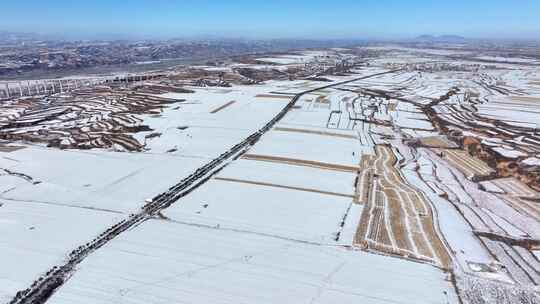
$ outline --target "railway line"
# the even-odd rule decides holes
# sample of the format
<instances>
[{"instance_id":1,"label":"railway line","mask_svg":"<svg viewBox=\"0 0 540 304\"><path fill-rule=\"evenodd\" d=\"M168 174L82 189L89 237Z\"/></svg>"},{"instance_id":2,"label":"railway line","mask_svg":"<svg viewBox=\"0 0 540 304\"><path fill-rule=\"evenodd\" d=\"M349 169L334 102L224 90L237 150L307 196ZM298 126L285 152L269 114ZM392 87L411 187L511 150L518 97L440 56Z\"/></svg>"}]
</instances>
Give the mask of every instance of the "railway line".
<instances>
[{"instance_id":1,"label":"railway line","mask_svg":"<svg viewBox=\"0 0 540 304\"><path fill-rule=\"evenodd\" d=\"M127 218L110 227L88 243L80 246L70 252L66 261L63 265L53 267L26 289L18 292L8 304L38 304L45 303L54 292L66 282L75 271L77 265L81 263L86 257L106 244L122 233L158 215L163 210L167 208L183 197L187 195L203 184L222 169L231 161L239 157L253 145L278 122L282 119L303 95L364 79L396 72L400 70L392 70L334 83L299 93L271 120L260 129L213 160L200 168L170 188L147 202L138 213L132 214Z\"/></svg>"}]
</instances>

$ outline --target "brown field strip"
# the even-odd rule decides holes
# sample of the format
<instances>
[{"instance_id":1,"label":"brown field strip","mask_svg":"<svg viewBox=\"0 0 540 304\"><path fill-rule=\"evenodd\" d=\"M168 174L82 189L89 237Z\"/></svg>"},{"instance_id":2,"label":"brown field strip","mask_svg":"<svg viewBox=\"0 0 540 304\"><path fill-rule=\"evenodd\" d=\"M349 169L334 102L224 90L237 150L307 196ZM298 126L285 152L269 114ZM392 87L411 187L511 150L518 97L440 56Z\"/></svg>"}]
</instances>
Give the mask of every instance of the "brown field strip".
<instances>
[{"instance_id":1,"label":"brown field strip","mask_svg":"<svg viewBox=\"0 0 540 304\"><path fill-rule=\"evenodd\" d=\"M444 159L448 161L470 179L476 176L488 176L496 172L481 160L470 155L466 151L446 149L437 149L437 153L438 152L442 153Z\"/></svg>"},{"instance_id":2,"label":"brown field strip","mask_svg":"<svg viewBox=\"0 0 540 304\"><path fill-rule=\"evenodd\" d=\"M314 130L302 129L291 128L283 127L277 127L273 129L274 131L289 132L293 132L309 134L321 135L326 136L343 138L352 139L358 139L358 137L354 135L342 134L330 132Z\"/></svg>"},{"instance_id":3,"label":"brown field strip","mask_svg":"<svg viewBox=\"0 0 540 304\"><path fill-rule=\"evenodd\" d=\"M230 106L236 102L237 101L229 101L229 102L209 112L212 114L214 114Z\"/></svg>"},{"instance_id":4,"label":"brown field strip","mask_svg":"<svg viewBox=\"0 0 540 304\"><path fill-rule=\"evenodd\" d=\"M398 194L395 189L388 188L383 191L387 194L388 209L392 212L389 212L390 216L391 227L391 231L395 240L397 247L408 251L412 251L412 247L413 240L408 236L407 221L407 216L401 206L401 203ZM373 239L377 242L379 240Z\"/></svg>"},{"instance_id":5,"label":"brown field strip","mask_svg":"<svg viewBox=\"0 0 540 304\"><path fill-rule=\"evenodd\" d=\"M427 137L419 138L419 141L421 145L429 147L437 148L450 149L455 149L460 147L455 143L444 137L440 136L431 136Z\"/></svg>"},{"instance_id":6,"label":"brown field strip","mask_svg":"<svg viewBox=\"0 0 540 304\"><path fill-rule=\"evenodd\" d=\"M317 96L316 102L318 103L325 104L329 104L330 102L330 100L325 96L319 96L318 98Z\"/></svg>"},{"instance_id":7,"label":"brown field strip","mask_svg":"<svg viewBox=\"0 0 540 304\"><path fill-rule=\"evenodd\" d=\"M319 168L321 169L337 171L350 172L356 173L359 171L359 167L353 166L342 165L326 163L314 161L305 160L290 158L273 156L261 155L249 154L245 154L242 159L280 163L299 166Z\"/></svg>"},{"instance_id":8,"label":"brown field strip","mask_svg":"<svg viewBox=\"0 0 540 304\"><path fill-rule=\"evenodd\" d=\"M284 99L291 100L292 98L292 96L286 95L264 94L260 94L255 96L257 98L269 98Z\"/></svg>"},{"instance_id":9,"label":"brown field strip","mask_svg":"<svg viewBox=\"0 0 540 304\"><path fill-rule=\"evenodd\" d=\"M386 253L399 256L405 257L419 261L427 262L428 263L432 263L432 260L423 256L421 256L413 252L390 246L379 243L375 243L371 241L363 241L362 247L371 249L372 250Z\"/></svg>"},{"instance_id":10,"label":"brown field strip","mask_svg":"<svg viewBox=\"0 0 540 304\"><path fill-rule=\"evenodd\" d=\"M373 171L366 167L366 162L370 161L371 156L367 155L362 155L361 170L357 178L357 182L355 186L355 198L354 202L358 204L363 204L367 203L371 191L374 184L374 180Z\"/></svg>"},{"instance_id":11,"label":"brown field strip","mask_svg":"<svg viewBox=\"0 0 540 304\"><path fill-rule=\"evenodd\" d=\"M376 240L380 243L388 246L392 246L391 234L390 229L387 224L388 220L385 211L386 208L385 203L386 203L382 196L384 195L379 191L375 190L375 203L372 210L371 228L369 232L368 239Z\"/></svg>"},{"instance_id":12,"label":"brown field strip","mask_svg":"<svg viewBox=\"0 0 540 304\"><path fill-rule=\"evenodd\" d=\"M397 159L392 150L386 146L376 146L376 157L368 156L362 157L361 166L362 170L358 178L357 191L357 198L364 201L365 205L355 237L355 244L372 250L376 250L435 263L447 268L451 266L451 258L444 244L436 230L431 205L419 191L407 184L395 167ZM389 235L384 235L385 230Z\"/></svg>"},{"instance_id":13,"label":"brown field strip","mask_svg":"<svg viewBox=\"0 0 540 304\"><path fill-rule=\"evenodd\" d=\"M0 152L8 152L6 153L12 152L23 149L27 148L23 146L16 146L0 145Z\"/></svg>"},{"instance_id":14,"label":"brown field strip","mask_svg":"<svg viewBox=\"0 0 540 304\"><path fill-rule=\"evenodd\" d=\"M526 96L511 96L510 98L511 100L520 101L525 101L540 102L540 97Z\"/></svg>"},{"instance_id":15,"label":"brown field strip","mask_svg":"<svg viewBox=\"0 0 540 304\"><path fill-rule=\"evenodd\" d=\"M226 178L220 177L216 177L215 180L225 181L230 182L241 183L254 185L270 187L286 189L299 191L308 192L326 195L336 196L350 198L354 198L354 195L334 192L300 187L289 186L276 184L272 183L252 181L242 179Z\"/></svg>"},{"instance_id":16,"label":"brown field strip","mask_svg":"<svg viewBox=\"0 0 540 304\"><path fill-rule=\"evenodd\" d=\"M369 222L371 215L367 207L365 207L362 212L360 220L356 233L354 237L354 244L358 246L362 247L366 249L369 248L367 239L366 237L369 224Z\"/></svg>"}]
</instances>

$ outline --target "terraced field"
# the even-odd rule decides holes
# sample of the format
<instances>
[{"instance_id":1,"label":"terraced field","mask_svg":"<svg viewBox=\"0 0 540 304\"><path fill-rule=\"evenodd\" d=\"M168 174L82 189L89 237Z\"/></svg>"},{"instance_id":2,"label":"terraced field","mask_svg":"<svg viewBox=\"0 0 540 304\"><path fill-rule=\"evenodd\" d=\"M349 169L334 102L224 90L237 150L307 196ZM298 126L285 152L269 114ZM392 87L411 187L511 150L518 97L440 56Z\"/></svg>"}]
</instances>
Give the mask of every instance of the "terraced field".
<instances>
[{"instance_id":1,"label":"terraced field","mask_svg":"<svg viewBox=\"0 0 540 304\"><path fill-rule=\"evenodd\" d=\"M438 153L445 159L453 166L457 168L462 172L470 179L482 179L494 174L495 170L490 167L485 163L479 159L471 156L470 154L465 151L463 151L452 149L447 149L445 150L434 150Z\"/></svg>"},{"instance_id":2,"label":"terraced field","mask_svg":"<svg viewBox=\"0 0 540 304\"><path fill-rule=\"evenodd\" d=\"M448 252L436 228L433 210L429 203L420 192L412 187L404 181L399 172L395 167L397 161L391 149L386 146L376 146L376 157L368 156L362 160L362 177L359 192L365 203L363 215L355 239L356 244L368 248L419 260L429 261L442 267L449 268L452 263Z\"/></svg>"}]
</instances>

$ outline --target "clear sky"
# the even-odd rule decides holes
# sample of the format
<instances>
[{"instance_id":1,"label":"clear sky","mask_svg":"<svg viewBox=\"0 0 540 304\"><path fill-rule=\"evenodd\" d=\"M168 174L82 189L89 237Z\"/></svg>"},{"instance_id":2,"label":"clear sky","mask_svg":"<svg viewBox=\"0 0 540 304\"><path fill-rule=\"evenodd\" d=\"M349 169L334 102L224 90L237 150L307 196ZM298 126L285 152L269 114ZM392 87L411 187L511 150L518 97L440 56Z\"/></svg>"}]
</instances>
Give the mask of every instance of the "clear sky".
<instances>
[{"instance_id":1,"label":"clear sky","mask_svg":"<svg viewBox=\"0 0 540 304\"><path fill-rule=\"evenodd\" d=\"M386 38L413 37L420 34L455 34L469 37L540 38L540 0L450 0L444 1L428 0L287 0L94 0L4 0L0 5L0 30L46 33L116 33L136 36L173 37L219 36L230 37L261 38Z\"/></svg>"}]
</instances>

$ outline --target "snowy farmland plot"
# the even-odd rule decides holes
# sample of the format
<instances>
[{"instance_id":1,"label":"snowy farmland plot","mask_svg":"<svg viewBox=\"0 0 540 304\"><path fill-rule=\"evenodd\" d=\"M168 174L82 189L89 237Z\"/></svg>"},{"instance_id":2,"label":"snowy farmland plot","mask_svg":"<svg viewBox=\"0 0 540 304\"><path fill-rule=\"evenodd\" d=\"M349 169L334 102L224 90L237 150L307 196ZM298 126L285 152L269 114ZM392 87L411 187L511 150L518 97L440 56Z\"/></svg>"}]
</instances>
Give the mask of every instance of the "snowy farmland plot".
<instances>
[{"instance_id":1,"label":"snowy farmland plot","mask_svg":"<svg viewBox=\"0 0 540 304\"><path fill-rule=\"evenodd\" d=\"M112 212L99 211L63 206L22 201L3 201L1 207L0 231L3 237L0 243L2 255L0 286L0 301L5 302L10 301L17 291L25 289L54 266L63 263L68 253L100 233L104 228L112 225L121 219L122 215Z\"/></svg>"},{"instance_id":2,"label":"snowy farmland plot","mask_svg":"<svg viewBox=\"0 0 540 304\"><path fill-rule=\"evenodd\" d=\"M237 302L256 303L329 303L337 300L342 303L386 303L390 302L419 303L442 303L455 300L451 285L438 270L429 266L406 262L396 259L333 247L308 245L304 243L218 229L213 229L152 220L131 231L85 261L77 272L63 288L52 296L50 303L73 303L88 301L95 303L125 302L130 303L162 303L176 301L191 303L232 303Z\"/></svg>"},{"instance_id":3,"label":"snowy farmland plot","mask_svg":"<svg viewBox=\"0 0 540 304\"><path fill-rule=\"evenodd\" d=\"M157 193L165 191L183 175L187 175L208 160L204 157L186 157L166 155L134 154L123 155L116 152L61 151L40 147L31 146L24 149L8 153L0 160L3 170L9 170L0 176L3 188L0 198L7 201L26 201L47 204L65 205L75 207L91 209L99 209L125 213L138 209L144 204L145 199L153 197ZM163 171L167 171L171 174L163 175ZM139 190L134 191L133 187Z\"/></svg>"},{"instance_id":4,"label":"snowy farmland plot","mask_svg":"<svg viewBox=\"0 0 540 304\"><path fill-rule=\"evenodd\" d=\"M536 61L529 58L454 48L374 47L340 48L247 55L216 65L183 66L130 76L100 76L70 80L28 82L39 88L4 92L0 120L0 303L370 303L489 304L540 303L540 73Z\"/></svg>"},{"instance_id":5,"label":"snowy farmland plot","mask_svg":"<svg viewBox=\"0 0 540 304\"><path fill-rule=\"evenodd\" d=\"M217 226L227 229L247 230L281 238L289 238L320 243L337 242L350 211L351 218L358 218L360 209L350 209L354 196L354 182L358 168L352 160L343 161L339 154L334 158L323 157L328 148L340 142L330 137L328 147L314 154L302 153L311 149L302 139L321 136L301 133L299 141L282 142L278 145L300 153L291 155L271 150L259 150L259 146L264 147L265 143L277 142L271 134L284 133L272 131L256 146L223 170L206 185L195 191L183 204L174 206L164 212L166 216L178 221L203 224L209 226ZM306 150L293 149L300 143Z\"/></svg>"}]
</instances>

